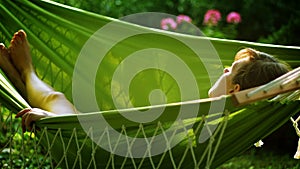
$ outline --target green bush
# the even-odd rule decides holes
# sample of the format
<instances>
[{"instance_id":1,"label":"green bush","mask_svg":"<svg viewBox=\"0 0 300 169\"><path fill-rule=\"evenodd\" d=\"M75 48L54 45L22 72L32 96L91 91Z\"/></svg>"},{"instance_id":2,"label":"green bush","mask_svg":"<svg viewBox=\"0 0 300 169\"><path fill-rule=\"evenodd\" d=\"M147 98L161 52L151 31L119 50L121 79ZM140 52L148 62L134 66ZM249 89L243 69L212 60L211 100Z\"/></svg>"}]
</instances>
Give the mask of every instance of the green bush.
<instances>
[{"instance_id":1,"label":"green bush","mask_svg":"<svg viewBox=\"0 0 300 169\"><path fill-rule=\"evenodd\" d=\"M81 1L71 0L55 0L55 1L90 11L107 16L118 18L131 14L143 12L161 12L175 15L184 14L190 16L193 20L193 24L202 29L204 28L203 21L204 14L210 9L218 9L222 14L222 20L219 25L221 27L226 27L226 16L230 11L235 11L241 14L242 18L242 22L237 27L236 36L233 37L229 36L224 38L232 38L241 40L254 41L287 45L300 45L300 40L297 35L300 27L300 17L299 2L296 0L262 0L258 1L252 0L233 0L229 1L209 0L167 0L163 1L159 0L100 0L96 1L92 0ZM220 35L209 35L218 37Z\"/></svg>"},{"instance_id":2,"label":"green bush","mask_svg":"<svg viewBox=\"0 0 300 169\"><path fill-rule=\"evenodd\" d=\"M4 107L1 106L0 109L0 168L39 168L39 166L43 168L50 168L50 163L49 158L45 158L43 154L43 150L41 146L37 146L36 144L38 141L34 134L29 132L22 134L21 129L21 119L14 118L15 114L10 111Z\"/></svg>"}]
</instances>

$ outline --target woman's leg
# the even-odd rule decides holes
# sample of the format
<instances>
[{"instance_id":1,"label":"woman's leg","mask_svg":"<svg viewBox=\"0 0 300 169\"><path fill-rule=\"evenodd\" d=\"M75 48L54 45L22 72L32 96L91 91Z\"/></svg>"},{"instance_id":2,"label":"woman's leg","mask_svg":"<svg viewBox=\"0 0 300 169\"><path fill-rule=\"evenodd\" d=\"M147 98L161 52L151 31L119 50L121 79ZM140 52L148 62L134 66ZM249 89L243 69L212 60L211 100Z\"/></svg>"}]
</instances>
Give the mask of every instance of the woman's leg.
<instances>
[{"instance_id":1,"label":"woman's leg","mask_svg":"<svg viewBox=\"0 0 300 169\"><path fill-rule=\"evenodd\" d=\"M25 85L21 79L21 78L18 72L15 68L13 64L11 62L8 50L7 49L3 43L0 43L0 67L7 76L9 79L13 84L21 95L25 98L27 97Z\"/></svg>"},{"instance_id":2,"label":"woman's leg","mask_svg":"<svg viewBox=\"0 0 300 169\"><path fill-rule=\"evenodd\" d=\"M14 66L19 73L21 78L25 85L27 94L27 99L32 107L36 107L58 115L67 114L76 114L78 113L74 106L70 103L62 93L56 91L51 87L38 78L33 67L32 62L30 51L30 47L28 42L26 33L22 29L21 31L16 32L13 37L9 48L10 54L11 59Z\"/></svg>"}]
</instances>

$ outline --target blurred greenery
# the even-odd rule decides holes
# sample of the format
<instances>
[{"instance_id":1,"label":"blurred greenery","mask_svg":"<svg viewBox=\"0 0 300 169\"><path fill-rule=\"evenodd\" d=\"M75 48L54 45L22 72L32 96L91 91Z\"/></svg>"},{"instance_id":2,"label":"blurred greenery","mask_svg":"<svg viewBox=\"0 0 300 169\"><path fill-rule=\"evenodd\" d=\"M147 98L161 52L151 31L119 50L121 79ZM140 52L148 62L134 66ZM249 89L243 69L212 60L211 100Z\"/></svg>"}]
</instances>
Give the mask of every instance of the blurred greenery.
<instances>
[{"instance_id":1,"label":"blurred greenery","mask_svg":"<svg viewBox=\"0 0 300 169\"><path fill-rule=\"evenodd\" d=\"M33 133L29 132L22 134L20 125L21 123L20 119L13 118L16 115L4 107L1 106L0 109L0 168L37 168L42 164L43 168L50 168L50 163L49 159L45 158L42 153L43 151L41 146L36 146L36 142L38 142L37 138L35 137Z\"/></svg>"},{"instance_id":2,"label":"blurred greenery","mask_svg":"<svg viewBox=\"0 0 300 169\"><path fill-rule=\"evenodd\" d=\"M226 27L226 16L230 11L235 11L241 14L242 22L237 27L236 37L226 36L226 37L241 40L254 41L277 44L288 45L300 45L300 39L297 31L300 30L300 17L299 0L262 0L258 1L254 0L226 0L222 1L216 0L167 0L163 1L159 0L111 0L87 0L83 1L71 0L55 0L55 1L90 11L107 16L118 18L131 14L142 12L161 12L175 15L184 14L190 16L192 19L194 24L203 29L205 29L203 22L204 15L208 9L216 9L220 11L222 15L222 19L218 26L222 27ZM225 37L218 32L217 31L215 35L209 33L209 36L217 37Z\"/></svg>"}]
</instances>

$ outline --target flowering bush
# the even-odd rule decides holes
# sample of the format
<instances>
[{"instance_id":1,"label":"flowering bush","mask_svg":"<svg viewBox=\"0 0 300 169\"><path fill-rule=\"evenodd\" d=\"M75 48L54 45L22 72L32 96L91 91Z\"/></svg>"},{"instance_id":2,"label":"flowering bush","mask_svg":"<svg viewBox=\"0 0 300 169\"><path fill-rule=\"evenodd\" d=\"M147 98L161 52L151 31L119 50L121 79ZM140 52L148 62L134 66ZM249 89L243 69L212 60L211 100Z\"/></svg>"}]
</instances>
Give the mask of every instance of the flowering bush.
<instances>
[{"instance_id":1,"label":"flowering bush","mask_svg":"<svg viewBox=\"0 0 300 169\"><path fill-rule=\"evenodd\" d=\"M160 25L161 25L161 29L170 31L182 33L186 34L199 35L200 33L199 29L192 24L191 25L192 20L189 16L181 14L174 18L174 19L170 17L162 19Z\"/></svg>"},{"instance_id":2,"label":"flowering bush","mask_svg":"<svg viewBox=\"0 0 300 169\"><path fill-rule=\"evenodd\" d=\"M230 12L227 16L226 20L228 24L229 23L232 23L237 24L241 22L241 17L239 13L235 12Z\"/></svg>"},{"instance_id":3,"label":"flowering bush","mask_svg":"<svg viewBox=\"0 0 300 169\"><path fill-rule=\"evenodd\" d=\"M175 30L177 28L177 24L173 18L165 18L161 20L161 28L165 30L170 30L171 29Z\"/></svg>"},{"instance_id":4,"label":"flowering bush","mask_svg":"<svg viewBox=\"0 0 300 169\"><path fill-rule=\"evenodd\" d=\"M176 17L176 20L179 25L180 24L183 22L186 22L191 23L191 21L192 21L190 17L186 15L181 15L183 14L179 15Z\"/></svg>"},{"instance_id":5,"label":"flowering bush","mask_svg":"<svg viewBox=\"0 0 300 169\"><path fill-rule=\"evenodd\" d=\"M216 26L221 19L221 14L218 10L210 9L212 10L208 10L205 15L204 18L204 25L212 26Z\"/></svg>"},{"instance_id":6,"label":"flowering bush","mask_svg":"<svg viewBox=\"0 0 300 169\"><path fill-rule=\"evenodd\" d=\"M241 17L239 13L235 12L234 11L229 13L226 18L226 24L225 24L221 22L222 17L221 12L215 9L211 9L206 12L204 16L203 23L204 27L200 30L207 36L212 37L224 38L233 39L236 37L237 33L236 27L241 21ZM163 18L161 21L160 26L161 24L161 29L175 32L179 32L187 34L199 35L203 34L199 32L199 30L195 27L191 26L192 19L189 16L181 14L174 18L169 17L167 18Z\"/></svg>"},{"instance_id":7,"label":"flowering bush","mask_svg":"<svg viewBox=\"0 0 300 169\"><path fill-rule=\"evenodd\" d=\"M241 21L241 17L239 13L235 12L231 12L227 15L226 20L227 23L228 24L219 26L221 24L217 24L221 21L221 14L218 10L212 9L206 12L204 16L204 20L203 22L204 28L202 29L203 33L207 36L213 37L224 38L234 39L236 37L237 33L236 27Z\"/></svg>"},{"instance_id":8,"label":"flowering bush","mask_svg":"<svg viewBox=\"0 0 300 169\"><path fill-rule=\"evenodd\" d=\"M186 15L181 15L183 14L176 16L176 22L173 18L167 17L169 18L163 18L161 21L161 28L164 30L174 30L178 29L178 25L179 26L185 23L185 22L190 23L192 22L190 21L192 21L190 17Z\"/></svg>"}]
</instances>

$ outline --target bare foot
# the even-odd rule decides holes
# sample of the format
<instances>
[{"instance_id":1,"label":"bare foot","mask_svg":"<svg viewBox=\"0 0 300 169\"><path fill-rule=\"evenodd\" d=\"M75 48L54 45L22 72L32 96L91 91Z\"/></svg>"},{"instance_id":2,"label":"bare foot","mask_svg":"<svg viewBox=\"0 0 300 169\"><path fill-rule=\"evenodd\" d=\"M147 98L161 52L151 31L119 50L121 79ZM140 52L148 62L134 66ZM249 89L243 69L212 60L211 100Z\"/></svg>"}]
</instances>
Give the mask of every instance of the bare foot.
<instances>
[{"instance_id":1,"label":"bare foot","mask_svg":"<svg viewBox=\"0 0 300 169\"><path fill-rule=\"evenodd\" d=\"M23 30L19 30L19 31L15 33L11 41L9 49L10 51L11 61L12 59L13 64L16 68L20 74L23 81L24 83L26 75L34 71L32 64L32 60L31 58L29 42L28 42L26 33Z\"/></svg>"},{"instance_id":2,"label":"bare foot","mask_svg":"<svg viewBox=\"0 0 300 169\"><path fill-rule=\"evenodd\" d=\"M9 79L17 89L23 97L26 97L26 90L25 85L23 82L19 73L11 62L10 57L8 51L3 43L0 43L0 67L4 72Z\"/></svg>"}]
</instances>

